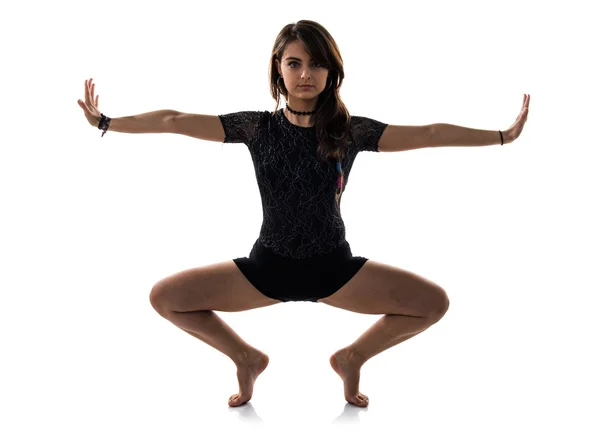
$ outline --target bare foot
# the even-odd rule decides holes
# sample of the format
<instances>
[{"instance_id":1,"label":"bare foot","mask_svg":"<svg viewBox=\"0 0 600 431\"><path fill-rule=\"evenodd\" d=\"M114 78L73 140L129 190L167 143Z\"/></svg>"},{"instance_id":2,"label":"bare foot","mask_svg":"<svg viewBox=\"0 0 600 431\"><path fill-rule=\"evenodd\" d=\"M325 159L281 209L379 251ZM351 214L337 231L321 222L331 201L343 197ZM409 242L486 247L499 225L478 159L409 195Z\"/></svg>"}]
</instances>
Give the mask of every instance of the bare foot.
<instances>
[{"instance_id":1,"label":"bare foot","mask_svg":"<svg viewBox=\"0 0 600 431\"><path fill-rule=\"evenodd\" d=\"M345 398L348 402L361 407L366 407L370 401L367 396L359 392L360 369L361 367L360 361L353 357L348 349L341 349L332 355L330 359L331 366L342 379L344 383L344 392Z\"/></svg>"},{"instance_id":2,"label":"bare foot","mask_svg":"<svg viewBox=\"0 0 600 431\"><path fill-rule=\"evenodd\" d=\"M257 378L266 368L269 362L269 356L258 350L254 350L249 356L248 361L237 366L237 374L239 385L239 393L231 396L228 401L229 407L237 407L245 403L251 399L253 392L254 383Z\"/></svg>"}]
</instances>

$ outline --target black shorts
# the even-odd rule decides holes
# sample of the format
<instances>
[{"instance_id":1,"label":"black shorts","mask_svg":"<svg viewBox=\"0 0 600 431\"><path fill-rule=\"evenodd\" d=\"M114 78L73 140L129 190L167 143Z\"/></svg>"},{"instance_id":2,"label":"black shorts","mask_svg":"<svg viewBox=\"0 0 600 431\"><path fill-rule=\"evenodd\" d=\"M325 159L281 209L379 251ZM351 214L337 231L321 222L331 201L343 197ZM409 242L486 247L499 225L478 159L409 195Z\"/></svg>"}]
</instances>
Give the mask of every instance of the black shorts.
<instances>
[{"instance_id":1,"label":"black shorts","mask_svg":"<svg viewBox=\"0 0 600 431\"><path fill-rule=\"evenodd\" d=\"M368 259L361 256L353 256L349 243L345 240L335 249L326 255L312 257L304 259L293 259L276 254L270 249L266 247L257 239L248 257L241 257L233 259L240 270L255 288L265 296L285 302L292 301L309 301L313 302L331 295L341 288L358 272Z\"/></svg>"}]
</instances>

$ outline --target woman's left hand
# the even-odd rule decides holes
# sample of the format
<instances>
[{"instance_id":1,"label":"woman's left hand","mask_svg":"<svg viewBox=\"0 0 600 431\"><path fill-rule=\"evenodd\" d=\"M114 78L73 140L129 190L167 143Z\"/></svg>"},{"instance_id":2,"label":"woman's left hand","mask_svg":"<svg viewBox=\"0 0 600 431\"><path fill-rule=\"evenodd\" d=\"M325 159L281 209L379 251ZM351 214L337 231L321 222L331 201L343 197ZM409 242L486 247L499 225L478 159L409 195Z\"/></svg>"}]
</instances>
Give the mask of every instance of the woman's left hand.
<instances>
[{"instance_id":1,"label":"woman's left hand","mask_svg":"<svg viewBox=\"0 0 600 431\"><path fill-rule=\"evenodd\" d=\"M505 143L510 143L517 139L520 135L522 131L524 125L527 120L528 112L529 107L530 95L524 93L523 105L522 109L514 124L507 130L503 132Z\"/></svg>"}]
</instances>

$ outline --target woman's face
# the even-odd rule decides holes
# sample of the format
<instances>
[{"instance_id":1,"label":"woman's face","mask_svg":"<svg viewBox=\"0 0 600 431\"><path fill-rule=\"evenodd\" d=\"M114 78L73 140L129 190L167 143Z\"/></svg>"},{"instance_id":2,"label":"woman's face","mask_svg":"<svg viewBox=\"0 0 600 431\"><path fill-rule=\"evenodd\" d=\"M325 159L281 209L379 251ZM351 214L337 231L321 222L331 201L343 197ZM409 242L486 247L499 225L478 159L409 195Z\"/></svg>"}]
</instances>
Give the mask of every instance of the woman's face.
<instances>
[{"instance_id":1,"label":"woman's face","mask_svg":"<svg viewBox=\"0 0 600 431\"><path fill-rule=\"evenodd\" d=\"M317 97L324 90L327 85L328 69L312 60L300 41L293 41L288 44L282 56L282 63L276 60L279 73L283 76L283 80L288 94L300 99L312 99ZM313 86L304 90L300 85L310 85Z\"/></svg>"}]
</instances>

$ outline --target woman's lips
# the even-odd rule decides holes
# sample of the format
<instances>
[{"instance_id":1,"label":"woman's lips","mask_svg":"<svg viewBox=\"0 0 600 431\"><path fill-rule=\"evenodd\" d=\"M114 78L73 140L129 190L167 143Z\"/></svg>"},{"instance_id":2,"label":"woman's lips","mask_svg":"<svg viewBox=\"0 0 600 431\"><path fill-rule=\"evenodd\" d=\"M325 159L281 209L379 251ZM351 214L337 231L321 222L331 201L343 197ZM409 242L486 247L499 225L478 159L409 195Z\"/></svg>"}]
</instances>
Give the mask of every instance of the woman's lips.
<instances>
[{"instance_id":1,"label":"woman's lips","mask_svg":"<svg viewBox=\"0 0 600 431\"><path fill-rule=\"evenodd\" d=\"M300 86L300 88L305 89L309 89L314 87L312 86Z\"/></svg>"}]
</instances>

